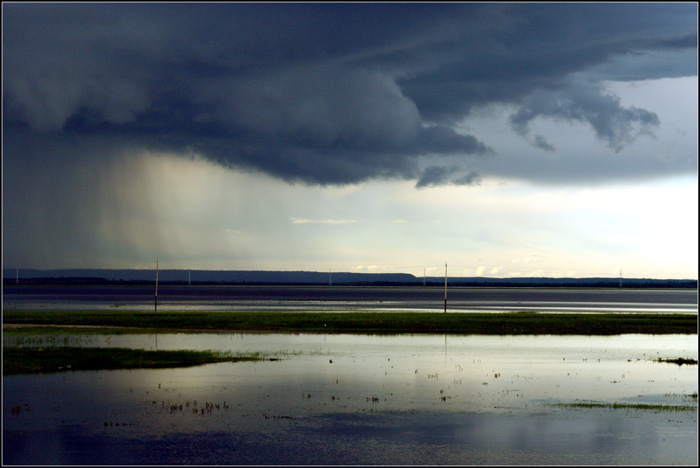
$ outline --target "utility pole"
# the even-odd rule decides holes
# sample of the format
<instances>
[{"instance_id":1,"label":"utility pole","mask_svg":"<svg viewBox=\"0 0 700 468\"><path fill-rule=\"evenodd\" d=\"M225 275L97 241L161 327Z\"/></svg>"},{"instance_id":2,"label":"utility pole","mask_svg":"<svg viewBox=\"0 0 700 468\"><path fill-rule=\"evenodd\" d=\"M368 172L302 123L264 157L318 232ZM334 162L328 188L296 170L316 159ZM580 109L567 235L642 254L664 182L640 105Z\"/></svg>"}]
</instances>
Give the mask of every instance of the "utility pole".
<instances>
[{"instance_id":1,"label":"utility pole","mask_svg":"<svg viewBox=\"0 0 700 468\"><path fill-rule=\"evenodd\" d=\"M158 275L159 271L158 264L158 257L157 259L156 277L155 290L154 307L154 311L157 312L157 303L158 285Z\"/></svg>"},{"instance_id":2,"label":"utility pole","mask_svg":"<svg viewBox=\"0 0 700 468\"><path fill-rule=\"evenodd\" d=\"M622 286L622 270L620 269L619 287L621 288Z\"/></svg>"},{"instance_id":3,"label":"utility pole","mask_svg":"<svg viewBox=\"0 0 700 468\"><path fill-rule=\"evenodd\" d=\"M424 271L423 286L427 285L426 284L426 270L424 267Z\"/></svg>"},{"instance_id":4,"label":"utility pole","mask_svg":"<svg viewBox=\"0 0 700 468\"><path fill-rule=\"evenodd\" d=\"M444 300L444 313L448 312L447 311L447 262L445 262L445 281Z\"/></svg>"}]
</instances>

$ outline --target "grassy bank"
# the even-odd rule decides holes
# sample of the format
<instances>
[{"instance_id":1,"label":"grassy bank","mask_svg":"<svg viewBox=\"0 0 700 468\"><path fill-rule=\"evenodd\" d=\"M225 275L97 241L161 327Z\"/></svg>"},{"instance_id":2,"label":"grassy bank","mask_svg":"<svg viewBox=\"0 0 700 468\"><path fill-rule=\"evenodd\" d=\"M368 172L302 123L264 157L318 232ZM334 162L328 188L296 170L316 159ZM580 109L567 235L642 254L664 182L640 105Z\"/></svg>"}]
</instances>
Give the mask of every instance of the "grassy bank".
<instances>
[{"instance_id":1,"label":"grassy bank","mask_svg":"<svg viewBox=\"0 0 700 468\"><path fill-rule=\"evenodd\" d=\"M380 312L335 313L219 312L160 312L116 311L4 311L3 320L4 325L23 325L23 328L5 328L5 333L55 333L64 331L77 332L73 327L81 327L80 333L238 332L304 332L385 334L408 333L505 335L536 334L574 335L661 334L697 334L697 316L689 314L563 314L541 313L392 313Z\"/></svg>"},{"instance_id":2,"label":"grassy bank","mask_svg":"<svg viewBox=\"0 0 700 468\"><path fill-rule=\"evenodd\" d=\"M90 370L158 368L186 367L219 362L231 362L261 360L262 357L255 355L244 356L210 351L192 351L188 350L166 351L155 351L120 348L46 347L3 347L3 375L46 373L67 371Z\"/></svg>"}]
</instances>

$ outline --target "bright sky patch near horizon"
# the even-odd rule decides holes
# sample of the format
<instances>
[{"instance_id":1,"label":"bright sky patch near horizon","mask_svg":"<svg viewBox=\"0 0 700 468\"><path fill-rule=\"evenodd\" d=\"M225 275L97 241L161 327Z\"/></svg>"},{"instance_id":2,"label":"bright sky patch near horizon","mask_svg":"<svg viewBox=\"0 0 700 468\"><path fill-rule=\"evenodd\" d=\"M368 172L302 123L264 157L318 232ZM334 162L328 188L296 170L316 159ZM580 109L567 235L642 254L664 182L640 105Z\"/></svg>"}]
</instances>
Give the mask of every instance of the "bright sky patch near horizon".
<instances>
[{"instance_id":1,"label":"bright sky patch near horizon","mask_svg":"<svg viewBox=\"0 0 700 468\"><path fill-rule=\"evenodd\" d=\"M450 276L512 276L698 278L698 148L697 3L598 4L336 4L240 3L90 4L3 3L3 268L154 268L155 258L166 269L289 270L408 273L440 277L447 261Z\"/></svg>"}]
</instances>

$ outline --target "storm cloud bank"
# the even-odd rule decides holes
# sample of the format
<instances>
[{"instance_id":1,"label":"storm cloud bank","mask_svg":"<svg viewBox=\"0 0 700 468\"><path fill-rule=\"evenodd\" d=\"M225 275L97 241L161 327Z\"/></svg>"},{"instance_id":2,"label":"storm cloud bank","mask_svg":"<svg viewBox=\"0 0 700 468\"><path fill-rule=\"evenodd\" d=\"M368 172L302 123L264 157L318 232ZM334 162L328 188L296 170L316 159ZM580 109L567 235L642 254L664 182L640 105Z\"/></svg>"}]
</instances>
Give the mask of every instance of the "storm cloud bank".
<instances>
[{"instance_id":1,"label":"storm cloud bank","mask_svg":"<svg viewBox=\"0 0 700 468\"><path fill-rule=\"evenodd\" d=\"M41 137L57 141L106 140L111 145L197 153L236 170L259 171L287 181L321 185L354 183L375 179L415 179L417 188L445 184L466 185L479 183L476 161L494 156L493 143L459 125L479 109L509 105L511 130L531 145L549 154L558 151L545 134L533 133L530 126L538 117L587 124L601 145L617 152L641 135L653 134L660 122L655 112L624 104L601 85L606 80L637 80L697 76L697 6L693 4L284 4L192 3L140 4L23 4L3 4L4 88L4 130L18 153L8 157L22 157L19 141Z\"/></svg>"}]
</instances>

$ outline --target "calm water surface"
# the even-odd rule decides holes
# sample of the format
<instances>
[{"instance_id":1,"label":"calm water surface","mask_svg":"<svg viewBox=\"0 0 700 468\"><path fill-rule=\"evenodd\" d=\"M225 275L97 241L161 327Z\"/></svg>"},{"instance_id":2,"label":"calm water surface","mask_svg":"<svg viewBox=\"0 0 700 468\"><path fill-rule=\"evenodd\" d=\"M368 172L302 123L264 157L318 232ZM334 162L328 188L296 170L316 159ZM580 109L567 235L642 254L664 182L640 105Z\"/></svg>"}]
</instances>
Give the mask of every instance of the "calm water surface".
<instances>
[{"instance_id":1,"label":"calm water surface","mask_svg":"<svg viewBox=\"0 0 700 468\"><path fill-rule=\"evenodd\" d=\"M158 349L212 349L245 353L260 352L280 360L215 364L183 369L72 372L3 378L3 463L8 464L634 464L697 464L697 367L656 362L656 358L698 358L697 335L627 335L608 337L512 336L391 336L284 334L172 334L160 335L73 336L66 339L70 344ZM661 411L657 409L570 406L583 402L603 404L653 404L693 406L689 411ZM52 337L36 337L21 344L44 346L56 341ZM9 337L4 337L4 345L17 344Z\"/></svg>"},{"instance_id":2,"label":"calm water surface","mask_svg":"<svg viewBox=\"0 0 700 468\"><path fill-rule=\"evenodd\" d=\"M442 311L444 306L444 289L431 287L343 287L235 286L165 286L158 290L158 310L207 311L303 311L308 312L395 311ZM448 312L484 312L529 311L595 313L607 312L626 313L648 312L657 313L681 313L698 314L697 290L666 289L524 288L473 288L451 287L448 292ZM126 286L74 287L59 286L47 287L23 286L6 286L3 291L3 307L7 310L153 310L155 289L151 287Z\"/></svg>"}]
</instances>

